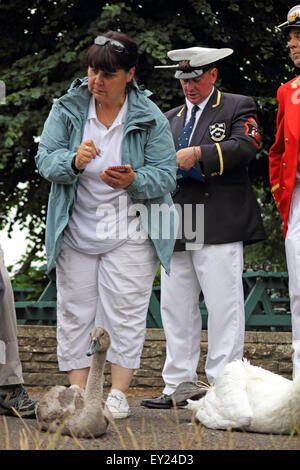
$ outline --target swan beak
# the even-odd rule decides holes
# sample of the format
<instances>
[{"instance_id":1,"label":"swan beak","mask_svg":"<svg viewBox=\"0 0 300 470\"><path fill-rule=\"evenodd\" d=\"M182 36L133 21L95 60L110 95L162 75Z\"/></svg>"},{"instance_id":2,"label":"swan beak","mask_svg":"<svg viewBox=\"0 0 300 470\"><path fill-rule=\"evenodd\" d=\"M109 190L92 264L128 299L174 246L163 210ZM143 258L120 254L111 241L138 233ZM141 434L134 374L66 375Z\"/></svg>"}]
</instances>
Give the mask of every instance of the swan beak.
<instances>
[{"instance_id":1,"label":"swan beak","mask_svg":"<svg viewBox=\"0 0 300 470\"><path fill-rule=\"evenodd\" d=\"M100 344L99 339L95 339L91 341L89 349L87 353L87 356L90 356L94 354L98 351Z\"/></svg>"}]
</instances>

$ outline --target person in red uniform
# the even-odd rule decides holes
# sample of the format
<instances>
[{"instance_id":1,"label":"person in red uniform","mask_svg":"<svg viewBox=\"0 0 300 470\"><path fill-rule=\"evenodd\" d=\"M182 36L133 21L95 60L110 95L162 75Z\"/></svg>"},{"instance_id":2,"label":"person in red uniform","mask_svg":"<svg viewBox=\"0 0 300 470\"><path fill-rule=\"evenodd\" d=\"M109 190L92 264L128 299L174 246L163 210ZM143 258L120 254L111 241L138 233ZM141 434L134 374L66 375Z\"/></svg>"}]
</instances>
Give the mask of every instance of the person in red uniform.
<instances>
[{"instance_id":1,"label":"person in red uniform","mask_svg":"<svg viewBox=\"0 0 300 470\"><path fill-rule=\"evenodd\" d=\"M275 202L283 220L283 229L285 240L286 257L289 276L289 290L291 310L292 326L293 368L293 379L300 370L300 150L299 146L300 134L300 75L279 87L277 94L278 106L276 139L270 150L269 157L269 169L271 189ZM287 22L279 26L286 30L288 34L288 45L291 57L296 67L300 68L300 5L296 5L288 13Z\"/></svg>"}]
</instances>

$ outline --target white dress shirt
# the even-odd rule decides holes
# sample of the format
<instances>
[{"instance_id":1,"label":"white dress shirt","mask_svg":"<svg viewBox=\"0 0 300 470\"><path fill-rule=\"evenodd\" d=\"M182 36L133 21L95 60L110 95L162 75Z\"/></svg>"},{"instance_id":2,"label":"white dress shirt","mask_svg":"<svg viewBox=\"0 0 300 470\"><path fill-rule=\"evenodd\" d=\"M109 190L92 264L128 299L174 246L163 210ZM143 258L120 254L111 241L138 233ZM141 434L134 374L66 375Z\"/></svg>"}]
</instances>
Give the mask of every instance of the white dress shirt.
<instances>
[{"instance_id":1,"label":"white dress shirt","mask_svg":"<svg viewBox=\"0 0 300 470\"><path fill-rule=\"evenodd\" d=\"M192 137L195 129L202 113L205 107L214 91L214 86L212 90L212 91L206 99L198 105L199 110L198 110L196 114L195 122L190 138L190 141ZM187 111L185 125L188 122L191 116L192 108L194 107L194 103L193 105L186 97L186 101Z\"/></svg>"}]
</instances>

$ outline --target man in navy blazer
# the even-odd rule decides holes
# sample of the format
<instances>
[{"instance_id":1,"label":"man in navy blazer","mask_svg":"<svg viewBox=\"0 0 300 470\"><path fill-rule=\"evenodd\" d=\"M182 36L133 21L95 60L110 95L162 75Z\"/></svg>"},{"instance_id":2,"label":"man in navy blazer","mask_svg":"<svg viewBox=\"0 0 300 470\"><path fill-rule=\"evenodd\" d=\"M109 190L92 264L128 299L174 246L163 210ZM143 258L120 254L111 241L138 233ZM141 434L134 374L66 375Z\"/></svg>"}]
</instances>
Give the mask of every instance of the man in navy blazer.
<instances>
[{"instance_id":1,"label":"man in navy blazer","mask_svg":"<svg viewBox=\"0 0 300 470\"><path fill-rule=\"evenodd\" d=\"M186 99L184 104L166 113L177 149L178 171L177 188L173 195L175 204L181 217L180 227L171 261L171 272L169 276L162 273L161 286L161 315L167 343L166 359L162 375L166 385L160 397L142 400L142 406L150 408L171 408L174 402L172 397L179 385L186 384L186 390L197 381L197 369L199 360L202 324L199 306L199 296L202 289L208 313L208 350L205 368L208 383L213 384L221 370L227 363L243 357L245 320L242 278L243 266L243 245L260 241L265 238L259 207L249 180L247 167L255 157L260 144L255 102L250 97L221 92L214 86L219 72L215 63L231 54L232 49L217 49L195 47L168 52L169 59L177 62L175 78L179 79ZM176 403L178 407L184 405L188 394ZM195 114L195 122L190 121Z\"/></svg>"}]
</instances>

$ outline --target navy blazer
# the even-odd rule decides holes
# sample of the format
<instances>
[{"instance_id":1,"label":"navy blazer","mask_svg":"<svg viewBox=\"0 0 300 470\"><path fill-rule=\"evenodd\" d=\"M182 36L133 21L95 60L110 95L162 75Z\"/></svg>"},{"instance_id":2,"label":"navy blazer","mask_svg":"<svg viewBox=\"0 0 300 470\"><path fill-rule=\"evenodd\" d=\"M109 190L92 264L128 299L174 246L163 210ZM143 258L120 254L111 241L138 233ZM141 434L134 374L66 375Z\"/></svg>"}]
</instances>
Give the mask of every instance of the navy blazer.
<instances>
[{"instance_id":1,"label":"navy blazer","mask_svg":"<svg viewBox=\"0 0 300 470\"><path fill-rule=\"evenodd\" d=\"M253 99L249 97L235 94L223 93L215 89L200 117L191 140L190 146L201 146L202 156L201 162L196 164L197 168L205 177L205 184L190 178L178 180L178 190L174 197L174 202L179 210L181 217L181 231L175 245L175 251L186 249L186 242L191 242L193 232L202 233L201 237L204 244L218 244L238 241L242 241L246 244L257 242L265 239L265 234L258 204L249 179L247 168L249 164L255 157L260 144L260 138L258 130L256 106ZM176 142L185 123L187 108L185 104L167 112L166 116L169 120L174 141ZM204 220L201 216L201 210L197 210L197 206L204 208ZM199 241L195 234L194 240Z\"/></svg>"}]
</instances>

